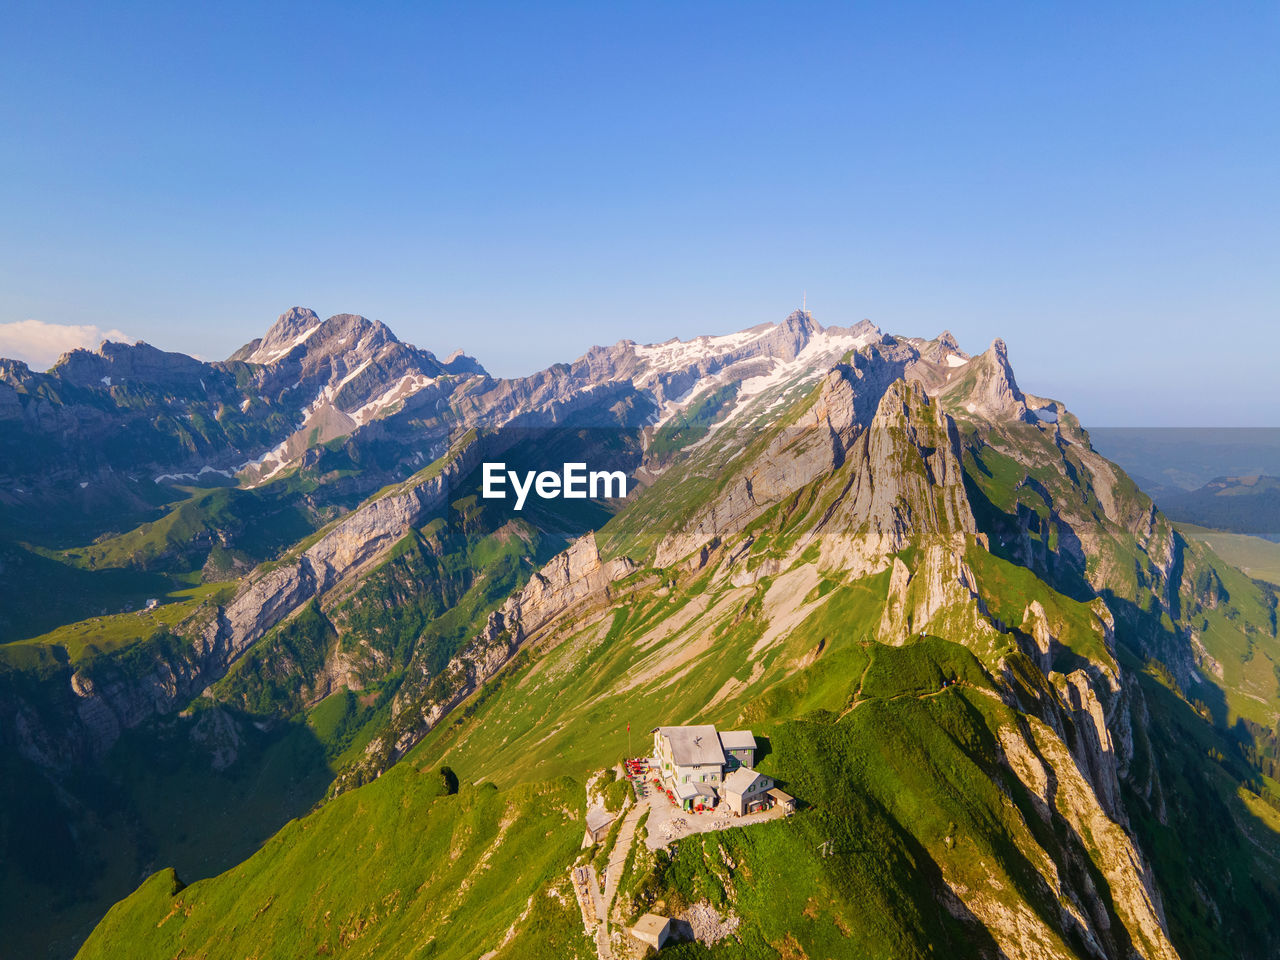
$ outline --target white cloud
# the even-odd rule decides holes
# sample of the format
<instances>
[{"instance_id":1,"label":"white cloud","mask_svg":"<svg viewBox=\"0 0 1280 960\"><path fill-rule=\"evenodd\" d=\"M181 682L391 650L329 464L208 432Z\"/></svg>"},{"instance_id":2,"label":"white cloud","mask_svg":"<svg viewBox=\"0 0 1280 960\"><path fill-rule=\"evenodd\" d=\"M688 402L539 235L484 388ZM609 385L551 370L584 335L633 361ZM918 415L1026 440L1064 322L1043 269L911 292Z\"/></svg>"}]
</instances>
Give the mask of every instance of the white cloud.
<instances>
[{"instance_id":1,"label":"white cloud","mask_svg":"<svg viewBox=\"0 0 1280 960\"><path fill-rule=\"evenodd\" d=\"M133 342L132 338L118 329L103 330L95 325L76 325L47 323L37 319L0 323L0 357L23 360L36 370L45 370L64 353L79 347L95 350L103 340Z\"/></svg>"}]
</instances>

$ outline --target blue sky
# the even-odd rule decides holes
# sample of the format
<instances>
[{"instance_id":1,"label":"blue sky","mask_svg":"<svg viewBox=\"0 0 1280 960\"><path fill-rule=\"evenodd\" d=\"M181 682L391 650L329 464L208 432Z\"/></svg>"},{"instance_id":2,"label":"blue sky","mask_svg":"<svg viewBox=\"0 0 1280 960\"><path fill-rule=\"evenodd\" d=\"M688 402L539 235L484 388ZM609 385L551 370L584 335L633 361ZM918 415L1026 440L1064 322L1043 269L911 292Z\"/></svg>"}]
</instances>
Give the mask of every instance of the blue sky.
<instances>
[{"instance_id":1,"label":"blue sky","mask_svg":"<svg viewBox=\"0 0 1280 960\"><path fill-rule=\"evenodd\" d=\"M225 356L294 304L382 319L404 339L443 354L461 345L499 375L522 374L624 337L647 341L729 331L786 316L807 288L812 312L824 324L871 319L888 331L927 336L949 327L972 353L1003 336L1024 388L1063 399L1090 425L1280 425L1275 329L1280 310L1280 4L1131 3L649 4L7 4L0 44L0 324L47 331L51 323L114 331L213 359Z\"/></svg>"}]
</instances>

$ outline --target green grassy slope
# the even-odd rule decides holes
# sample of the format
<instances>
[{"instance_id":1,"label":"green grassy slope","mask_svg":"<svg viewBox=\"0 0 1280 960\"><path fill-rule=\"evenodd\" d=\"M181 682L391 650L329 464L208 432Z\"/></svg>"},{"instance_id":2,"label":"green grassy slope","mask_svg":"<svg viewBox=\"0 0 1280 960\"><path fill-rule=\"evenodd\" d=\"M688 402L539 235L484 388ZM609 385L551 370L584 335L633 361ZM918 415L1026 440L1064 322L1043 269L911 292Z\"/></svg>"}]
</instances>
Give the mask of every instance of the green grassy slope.
<instances>
[{"instance_id":1,"label":"green grassy slope","mask_svg":"<svg viewBox=\"0 0 1280 960\"><path fill-rule=\"evenodd\" d=\"M236 761L224 769L213 769L210 750L227 741L227 732L198 717L126 733L99 766L81 771L72 782L52 783L45 770L14 756L0 763L0 828L4 845L0 878L0 927L5 933L0 955L7 957L70 956L113 902L129 894L143 878L166 864L174 866L185 876L208 876L248 857L290 817L305 814L322 796L333 774L326 760L326 745L302 724L284 724L263 732L241 718L235 720Z\"/></svg>"},{"instance_id":2,"label":"green grassy slope","mask_svg":"<svg viewBox=\"0 0 1280 960\"><path fill-rule=\"evenodd\" d=\"M79 954L83 958L175 955L220 957L341 955L350 957L427 956L468 960L502 945L507 930L521 918L536 932L505 956L563 958L592 956L563 866L571 860L582 836L581 789L565 780L501 792L489 785L457 789L449 773L419 772L402 764L368 788L341 796L312 816L289 824L247 862L217 877L182 888L172 871L161 871L109 913Z\"/></svg>"},{"instance_id":3,"label":"green grassy slope","mask_svg":"<svg viewBox=\"0 0 1280 960\"><path fill-rule=\"evenodd\" d=\"M730 958L775 955L883 958L984 957L997 950L991 936L971 919L947 910L935 895L945 882L975 884L996 876L1009 909L1028 901L1047 924L1055 925L1058 910L1029 858L1036 844L1062 842L1037 829L1027 789L1001 765L994 729L1015 722L1012 713L990 695L991 683L965 648L932 638L904 648L880 648L855 694L857 706L840 718L825 712L786 722L774 729L768 769L809 808L794 819L682 840L638 886L633 914L660 900L668 907L704 900L743 917L738 940L686 953ZM963 677L960 685L939 689L938 677ZM1079 946L1054 937L1061 949Z\"/></svg>"},{"instance_id":4,"label":"green grassy slope","mask_svg":"<svg viewBox=\"0 0 1280 960\"><path fill-rule=\"evenodd\" d=\"M1221 558L1253 578L1280 585L1280 544L1259 537L1216 530L1180 522L1177 528L1188 537L1205 543Z\"/></svg>"}]
</instances>

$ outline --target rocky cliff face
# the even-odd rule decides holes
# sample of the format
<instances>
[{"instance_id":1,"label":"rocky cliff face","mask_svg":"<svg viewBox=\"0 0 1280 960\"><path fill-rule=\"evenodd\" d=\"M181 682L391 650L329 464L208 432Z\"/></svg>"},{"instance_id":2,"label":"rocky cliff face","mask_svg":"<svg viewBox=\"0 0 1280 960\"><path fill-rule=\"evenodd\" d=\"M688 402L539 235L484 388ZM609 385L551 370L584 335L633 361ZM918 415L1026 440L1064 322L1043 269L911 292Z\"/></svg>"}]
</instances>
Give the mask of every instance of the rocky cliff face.
<instances>
[{"instance_id":1,"label":"rocky cliff face","mask_svg":"<svg viewBox=\"0 0 1280 960\"><path fill-rule=\"evenodd\" d=\"M146 671L130 673L95 663L71 676L71 690L77 699L77 711L98 755L113 743L122 728L134 726L150 716L172 712L213 681L273 627L311 601L365 568L445 501L456 482L476 468L486 446L480 442L464 443L434 474L379 499L343 518L313 545L274 568L251 576L230 601L202 615L203 622L192 625L191 644L172 650L157 650Z\"/></svg>"},{"instance_id":2,"label":"rocky cliff face","mask_svg":"<svg viewBox=\"0 0 1280 960\"><path fill-rule=\"evenodd\" d=\"M816 536L832 532L854 532L876 542L876 549L885 555L896 551L916 535L974 534L976 527L964 487L959 440L954 423L938 403L929 399L917 384L898 379L885 392L869 429L861 436L851 456L850 482L817 529Z\"/></svg>"},{"instance_id":3,"label":"rocky cliff face","mask_svg":"<svg viewBox=\"0 0 1280 960\"><path fill-rule=\"evenodd\" d=\"M818 401L795 427L781 430L760 456L733 478L725 490L694 515L684 528L668 535L658 547L655 563L660 566L670 565L706 545L743 529L750 520L766 509L817 478L830 472L843 462L846 447L857 431L853 390L842 372L834 371L823 380Z\"/></svg>"},{"instance_id":4,"label":"rocky cliff face","mask_svg":"<svg viewBox=\"0 0 1280 960\"><path fill-rule=\"evenodd\" d=\"M526 644L535 643L540 634L569 612L578 617L611 599L613 584L635 571L635 564L625 557L602 561L593 533L580 538L536 572L524 588L491 614L484 629L438 674L432 675L422 654L416 655L409 668L410 676L395 698L393 724L366 747L363 760L342 773L333 790L339 792L378 777L424 737L443 718L501 670Z\"/></svg>"},{"instance_id":5,"label":"rocky cliff face","mask_svg":"<svg viewBox=\"0 0 1280 960\"><path fill-rule=\"evenodd\" d=\"M1036 419L1028 410L1025 396L1018 387L1007 354L1007 348L1003 340L997 339L986 352L967 362L959 378L941 385L938 392L941 396L962 396L965 412L993 421L1000 422L1031 420Z\"/></svg>"}]
</instances>

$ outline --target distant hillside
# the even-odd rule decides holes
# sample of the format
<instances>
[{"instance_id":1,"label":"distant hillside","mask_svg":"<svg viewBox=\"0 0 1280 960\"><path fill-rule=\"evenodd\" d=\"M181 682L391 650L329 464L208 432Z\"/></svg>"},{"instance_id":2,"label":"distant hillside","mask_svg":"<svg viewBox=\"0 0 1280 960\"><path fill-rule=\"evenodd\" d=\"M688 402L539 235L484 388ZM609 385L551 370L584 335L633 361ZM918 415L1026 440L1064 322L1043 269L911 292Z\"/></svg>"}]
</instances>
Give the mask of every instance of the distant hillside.
<instances>
[{"instance_id":1,"label":"distant hillside","mask_svg":"<svg viewBox=\"0 0 1280 960\"><path fill-rule=\"evenodd\" d=\"M1280 477L1256 476L1219 477L1192 492L1170 491L1154 496L1157 503L1173 520L1241 534L1274 535L1280 532Z\"/></svg>"},{"instance_id":2,"label":"distant hillside","mask_svg":"<svg viewBox=\"0 0 1280 960\"><path fill-rule=\"evenodd\" d=\"M1270 428L1090 428L1090 439L1099 453L1123 467L1148 494L1158 499L1165 489L1192 491L1222 476L1280 475L1280 429Z\"/></svg>"}]
</instances>

